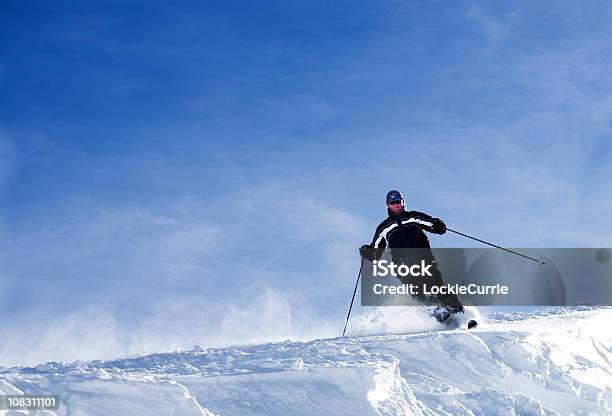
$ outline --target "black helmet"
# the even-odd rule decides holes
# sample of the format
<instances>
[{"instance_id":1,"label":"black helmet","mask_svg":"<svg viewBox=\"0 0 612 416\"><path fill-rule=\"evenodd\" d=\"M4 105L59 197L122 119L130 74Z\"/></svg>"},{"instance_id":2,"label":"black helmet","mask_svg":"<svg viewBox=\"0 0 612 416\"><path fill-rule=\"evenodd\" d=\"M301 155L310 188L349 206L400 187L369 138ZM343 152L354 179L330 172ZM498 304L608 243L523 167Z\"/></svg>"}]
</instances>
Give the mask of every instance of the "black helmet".
<instances>
[{"instance_id":1,"label":"black helmet","mask_svg":"<svg viewBox=\"0 0 612 416\"><path fill-rule=\"evenodd\" d=\"M392 190L387 193L386 200L386 204L401 202L403 198L402 194L398 191L396 190Z\"/></svg>"}]
</instances>

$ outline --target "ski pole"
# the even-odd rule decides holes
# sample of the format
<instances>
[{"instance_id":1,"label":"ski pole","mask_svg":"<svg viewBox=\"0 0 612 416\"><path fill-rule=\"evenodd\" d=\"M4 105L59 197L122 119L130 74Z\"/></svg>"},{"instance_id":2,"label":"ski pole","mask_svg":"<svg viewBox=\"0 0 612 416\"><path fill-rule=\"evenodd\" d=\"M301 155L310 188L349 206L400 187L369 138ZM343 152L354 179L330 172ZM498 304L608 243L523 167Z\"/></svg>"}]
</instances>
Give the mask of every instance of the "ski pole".
<instances>
[{"instance_id":1,"label":"ski pole","mask_svg":"<svg viewBox=\"0 0 612 416\"><path fill-rule=\"evenodd\" d=\"M483 240L477 238L457 231L447 228L448 229L446 230L465 237L485 244L519 256L536 262L540 264L546 264L545 262L523 254L517 252L512 250L508 249L502 247Z\"/></svg>"},{"instance_id":2,"label":"ski pole","mask_svg":"<svg viewBox=\"0 0 612 416\"><path fill-rule=\"evenodd\" d=\"M352 308L355 296L363 266L364 262L364 258L362 256L361 258L361 263L356 283L353 293L352 298L348 312L345 324L342 335L344 338L347 327Z\"/></svg>"}]
</instances>

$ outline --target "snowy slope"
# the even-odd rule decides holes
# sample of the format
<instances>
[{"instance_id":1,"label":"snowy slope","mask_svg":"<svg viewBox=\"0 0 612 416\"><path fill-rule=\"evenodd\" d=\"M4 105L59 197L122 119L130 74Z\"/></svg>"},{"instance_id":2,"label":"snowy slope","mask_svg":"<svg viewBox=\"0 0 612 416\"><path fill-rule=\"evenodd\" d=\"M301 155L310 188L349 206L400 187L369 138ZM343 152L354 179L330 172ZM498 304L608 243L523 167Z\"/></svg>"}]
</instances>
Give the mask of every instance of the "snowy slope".
<instances>
[{"instance_id":1,"label":"snowy slope","mask_svg":"<svg viewBox=\"0 0 612 416\"><path fill-rule=\"evenodd\" d=\"M255 346L212 349L197 347L191 350L104 362L48 363L32 368L7 368L0 370L0 391L6 394L25 393L56 393L60 395L61 406L58 412L33 412L29 414L92 415L311 415L326 414L349 415L492 415L612 414L612 309L583 309L533 313L496 313L475 330L427 331L402 335L371 335L298 342L289 341ZM26 412L4 412L12 415Z\"/></svg>"}]
</instances>

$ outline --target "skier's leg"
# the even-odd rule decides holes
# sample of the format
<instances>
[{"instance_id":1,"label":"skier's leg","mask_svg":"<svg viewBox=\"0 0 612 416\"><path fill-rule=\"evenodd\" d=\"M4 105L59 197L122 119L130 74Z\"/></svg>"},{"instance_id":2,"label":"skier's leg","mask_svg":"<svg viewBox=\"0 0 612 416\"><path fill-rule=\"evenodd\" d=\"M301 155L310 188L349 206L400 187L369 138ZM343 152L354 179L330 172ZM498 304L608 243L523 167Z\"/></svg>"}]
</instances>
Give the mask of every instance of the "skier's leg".
<instances>
[{"instance_id":1,"label":"skier's leg","mask_svg":"<svg viewBox=\"0 0 612 416\"><path fill-rule=\"evenodd\" d=\"M426 295L423 290L426 285L424 278L412 277L405 276L398 279L404 284L411 284L418 288L418 292L411 295L411 297L419 303L425 305L435 305L440 304L438 300L435 296L431 295Z\"/></svg>"},{"instance_id":2,"label":"skier's leg","mask_svg":"<svg viewBox=\"0 0 612 416\"><path fill-rule=\"evenodd\" d=\"M427 295L424 293L431 293L431 287L440 287L444 285L442 275L435 262L435 259L432 253L431 257L427 257L427 262L433 264L431 270L432 276L422 277L408 276L398 277L403 284L415 284L418 288L418 293L411 296L419 302L426 305L439 304L447 308L451 314L461 311L463 311L463 307L456 295L452 294ZM399 264L405 264L410 265L420 263L421 257L408 257L398 256L393 258L394 263Z\"/></svg>"},{"instance_id":3,"label":"skier's leg","mask_svg":"<svg viewBox=\"0 0 612 416\"><path fill-rule=\"evenodd\" d=\"M439 294L438 299L441 304L448 309L451 314L458 312L463 311L463 306L458 298L455 294ZM439 287L443 285L443 281L442 274L436 266L433 271L433 276L429 278L428 286L431 287L435 286Z\"/></svg>"}]
</instances>

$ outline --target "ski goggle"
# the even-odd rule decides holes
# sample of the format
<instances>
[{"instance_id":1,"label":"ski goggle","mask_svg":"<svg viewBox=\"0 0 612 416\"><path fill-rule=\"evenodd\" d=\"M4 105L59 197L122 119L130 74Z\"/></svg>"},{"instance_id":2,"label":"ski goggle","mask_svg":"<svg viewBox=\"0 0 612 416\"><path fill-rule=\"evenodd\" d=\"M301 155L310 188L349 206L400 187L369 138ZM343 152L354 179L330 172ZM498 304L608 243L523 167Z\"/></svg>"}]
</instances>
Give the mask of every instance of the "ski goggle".
<instances>
[{"instance_id":1,"label":"ski goggle","mask_svg":"<svg viewBox=\"0 0 612 416\"><path fill-rule=\"evenodd\" d=\"M389 205L396 205L401 204L402 200L401 202L401 198L399 201L388 202Z\"/></svg>"}]
</instances>

